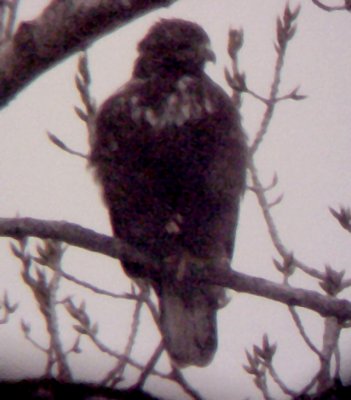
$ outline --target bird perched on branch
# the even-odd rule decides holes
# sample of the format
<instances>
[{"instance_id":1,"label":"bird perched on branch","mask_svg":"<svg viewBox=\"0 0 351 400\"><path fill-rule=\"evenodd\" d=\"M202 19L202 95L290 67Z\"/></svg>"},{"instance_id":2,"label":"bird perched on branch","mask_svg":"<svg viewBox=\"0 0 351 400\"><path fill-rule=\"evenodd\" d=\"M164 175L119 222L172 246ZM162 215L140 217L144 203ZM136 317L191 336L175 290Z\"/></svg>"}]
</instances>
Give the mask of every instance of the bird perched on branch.
<instances>
[{"instance_id":1,"label":"bird perched on branch","mask_svg":"<svg viewBox=\"0 0 351 400\"><path fill-rule=\"evenodd\" d=\"M194 365L203 366L210 362L217 347L216 310L223 305L223 289L215 286L195 284L196 278L206 269L228 268L232 256L239 209L239 201L244 188L246 149L239 117L226 93L204 73L205 62L215 60L207 34L198 24L179 19L163 19L152 27L138 46L139 55L135 63L131 80L107 100L101 107L96 120L96 135L90 158L103 188L104 198L108 208L114 235L141 251L153 256L162 272L160 276L150 279L159 300L161 331L167 351L178 366ZM148 276L150 266L129 262L122 262L127 275L135 278ZM190 272L194 279L184 278Z\"/></svg>"}]
</instances>

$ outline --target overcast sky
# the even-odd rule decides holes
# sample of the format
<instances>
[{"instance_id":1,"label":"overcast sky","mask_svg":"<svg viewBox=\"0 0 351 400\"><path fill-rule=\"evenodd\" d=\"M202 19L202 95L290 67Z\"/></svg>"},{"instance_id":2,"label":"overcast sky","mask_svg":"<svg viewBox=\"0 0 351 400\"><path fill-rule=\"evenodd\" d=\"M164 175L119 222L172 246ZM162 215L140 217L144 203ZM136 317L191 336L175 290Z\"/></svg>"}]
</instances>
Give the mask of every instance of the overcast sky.
<instances>
[{"instance_id":1,"label":"overcast sky","mask_svg":"<svg viewBox=\"0 0 351 400\"><path fill-rule=\"evenodd\" d=\"M351 238L340 228L328 211L328 206L351 205L350 191L351 149L350 75L351 48L348 39L351 35L350 14L344 12L326 13L307 0L302 2L296 37L289 46L282 78L281 95L298 86L307 99L299 102L287 101L279 104L267 136L256 158L263 181L268 184L276 171L280 181L271 197L284 193L283 202L273 210L273 214L284 244L306 263L322 270L327 263L339 270L345 269L350 278ZM21 93L0 115L0 217L26 216L74 222L103 233L111 233L106 211L102 203L99 190L83 160L60 151L47 140L46 131L53 132L72 148L88 153L87 135L83 125L74 114L73 105L79 105L79 97L74 86L77 59L76 54L40 77ZM178 17L199 22L208 32L217 56L217 64L208 67L209 74L229 92L223 76L224 66L229 66L226 45L228 28L244 28L245 40L240 56L240 69L246 73L249 87L267 97L272 78L275 53L274 46L276 17L283 12L285 2L278 0L180 0L171 7L148 15L94 43L88 52L93 82L92 91L98 105L129 78L136 55L135 46L153 22L160 17ZM260 343L263 334L268 333L271 341L278 343L276 365L286 383L296 390L306 384L318 366L318 360L304 344L284 306L264 299L242 294L231 293L232 301L219 315L219 350L212 364L206 369L189 368L185 371L190 381L208 400L258 398L257 390L241 367L246 362L244 349ZM44 324L38 315L33 297L21 282L18 262L9 256L8 240L0 242L2 279L0 288L7 288L12 301L20 301L20 307L10 324L0 327L0 377L38 375L43 372L45 361L42 355L29 344L24 343L18 325L21 318L31 323L34 337L45 342ZM253 194L248 192L244 197L233 267L244 272L279 282L281 278L272 265L272 257L277 257ZM130 305L107 301L68 284L61 294L73 293L77 302L87 297L88 310L99 323L101 338L121 351L127 338ZM63 260L65 270L95 284L117 292L127 290L130 286L114 260L71 248ZM102 376L111 364L111 359L102 357L99 366L97 354L84 342L85 353L71 357L78 378L93 379ZM263 107L246 95L243 100L243 123L250 140L254 137L262 117ZM145 312L143 329L137 344L138 357L146 361L158 339L146 325L152 324ZM309 333L317 345L321 345L323 320L311 312L302 310L301 315ZM19 19L33 19L49 1L43 0L22 1ZM350 332L344 332L341 341L343 353L343 377L349 377L350 364L347 358L351 345ZM148 388L171 398L183 399L179 391L170 392L168 383L153 382ZM292 280L296 286L317 289L317 285L301 274ZM70 344L73 339L69 322L64 336ZM283 398L280 392L276 390L277 398ZM299 3L293 0L290 5L294 7Z\"/></svg>"}]
</instances>

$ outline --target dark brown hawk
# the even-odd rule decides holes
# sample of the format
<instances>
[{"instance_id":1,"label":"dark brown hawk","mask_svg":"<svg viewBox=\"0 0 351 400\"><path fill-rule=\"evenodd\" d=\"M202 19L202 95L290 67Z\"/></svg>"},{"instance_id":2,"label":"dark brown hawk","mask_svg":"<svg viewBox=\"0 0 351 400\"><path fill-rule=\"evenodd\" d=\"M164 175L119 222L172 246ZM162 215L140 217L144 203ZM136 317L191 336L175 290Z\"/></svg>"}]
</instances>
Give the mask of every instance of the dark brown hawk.
<instances>
[{"instance_id":1,"label":"dark brown hawk","mask_svg":"<svg viewBox=\"0 0 351 400\"><path fill-rule=\"evenodd\" d=\"M208 268L227 268L232 257L240 198L244 187L246 148L239 117L226 93L204 73L205 62L214 59L207 34L198 24L178 19L157 22L138 45L139 56L135 63L131 80L103 104L97 117L95 142L92 149L91 159L103 188L104 196L109 212L114 234L139 250L152 255L164 272L159 279L151 279L151 283L159 298L160 326L165 345L172 359L180 366L191 364L203 366L210 362L217 347L216 312L223 302L224 297L222 288L207 285L199 286L184 278L185 272L192 271L195 275ZM146 277L149 269L147 265L123 262L126 273L132 277Z\"/></svg>"}]
</instances>

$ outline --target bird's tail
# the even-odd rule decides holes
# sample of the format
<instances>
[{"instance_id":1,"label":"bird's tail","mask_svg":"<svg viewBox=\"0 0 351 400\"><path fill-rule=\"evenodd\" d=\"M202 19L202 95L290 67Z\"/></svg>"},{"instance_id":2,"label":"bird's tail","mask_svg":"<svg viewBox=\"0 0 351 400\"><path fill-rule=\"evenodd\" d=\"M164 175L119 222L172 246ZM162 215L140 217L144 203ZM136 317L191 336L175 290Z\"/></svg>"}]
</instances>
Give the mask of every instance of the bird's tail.
<instances>
[{"instance_id":1,"label":"bird's tail","mask_svg":"<svg viewBox=\"0 0 351 400\"><path fill-rule=\"evenodd\" d=\"M212 359L217 347L216 312L218 308L218 303L215 298L213 287L208 286L200 287L184 287L185 282L170 282L166 280L161 283L160 292L160 323L165 345L173 361L180 367L191 365L204 366L208 364Z\"/></svg>"}]
</instances>

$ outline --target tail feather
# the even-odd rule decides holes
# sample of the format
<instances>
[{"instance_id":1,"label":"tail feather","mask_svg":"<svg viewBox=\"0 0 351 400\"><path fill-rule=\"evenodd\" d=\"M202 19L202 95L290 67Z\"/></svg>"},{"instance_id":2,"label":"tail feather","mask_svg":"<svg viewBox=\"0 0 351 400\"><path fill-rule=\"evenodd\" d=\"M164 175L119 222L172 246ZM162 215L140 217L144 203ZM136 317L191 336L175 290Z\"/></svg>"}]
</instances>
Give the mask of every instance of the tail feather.
<instances>
[{"instance_id":1,"label":"tail feather","mask_svg":"<svg viewBox=\"0 0 351 400\"><path fill-rule=\"evenodd\" d=\"M164 339L165 345L172 359L180 368L190 364L200 366L204 366L210 363L216 350L217 344L216 311L218 307L215 303L211 294L212 291L210 286L185 288L168 281L161 283L160 294L161 328Z\"/></svg>"}]
</instances>

